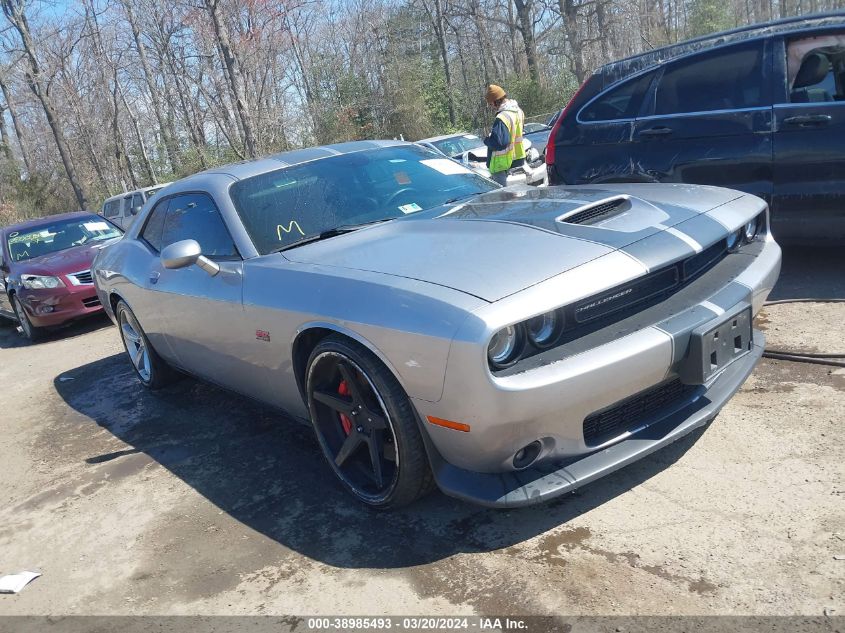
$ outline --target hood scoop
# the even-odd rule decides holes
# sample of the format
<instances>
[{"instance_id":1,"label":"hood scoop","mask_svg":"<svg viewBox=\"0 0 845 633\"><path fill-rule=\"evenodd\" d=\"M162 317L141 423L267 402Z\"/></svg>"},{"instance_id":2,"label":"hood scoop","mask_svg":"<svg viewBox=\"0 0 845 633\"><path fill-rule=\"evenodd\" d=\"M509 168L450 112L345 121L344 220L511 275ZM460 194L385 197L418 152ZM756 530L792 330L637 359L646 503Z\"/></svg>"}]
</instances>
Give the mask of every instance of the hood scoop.
<instances>
[{"instance_id":1,"label":"hood scoop","mask_svg":"<svg viewBox=\"0 0 845 633\"><path fill-rule=\"evenodd\" d=\"M620 195L607 198L578 207L559 216L554 221L569 224L590 225L595 225L621 214L631 209L630 196L624 195Z\"/></svg>"}]
</instances>

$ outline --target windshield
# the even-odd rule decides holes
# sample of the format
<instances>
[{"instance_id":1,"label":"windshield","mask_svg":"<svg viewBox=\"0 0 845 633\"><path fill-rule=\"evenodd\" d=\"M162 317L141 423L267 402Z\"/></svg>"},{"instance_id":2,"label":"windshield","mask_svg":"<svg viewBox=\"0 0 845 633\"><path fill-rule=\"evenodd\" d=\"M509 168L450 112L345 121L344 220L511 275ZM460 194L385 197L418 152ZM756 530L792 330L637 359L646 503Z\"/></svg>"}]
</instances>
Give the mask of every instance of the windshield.
<instances>
[{"instance_id":1,"label":"windshield","mask_svg":"<svg viewBox=\"0 0 845 633\"><path fill-rule=\"evenodd\" d=\"M97 216L91 215L58 222L29 229L9 233L7 237L8 248L12 261L23 261L88 243L120 237L121 231L116 227Z\"/></svg>"},{"instance_id":2,"label":"windshield","mask_svg":"<svg viewBox=\"0 0 845 633\"><path fill-rule=\"evenodd\" d=\"M547 125L540 123L533 122L531 123L526 123L524 127L524 133L532 133L536 132L547 131L551 129Z\"/></svg>"},{"instance_id":3,"label":"windshield","mask_svg":"<svg viewBox=\"0 0 845 633\"><path fill-rule=\"evenodd\" d=\"M456 136L432 142L437 149L449 156L456 156L463 153L477 148L483 146L483 142L478 136L467 134L466 135Z\"/></svg>"},{"instance_id":4,"label":"windshield","mask_svg":"<svg viewBox=\"0 0 845 633\"><path fill-rule=\"evenodd\" d=\"M497 184L472 172L456 162L417 146L396 146L339 155L269 172L239 181L231 186L230 195L236 209L258 252L264 254L282 249L296 242L336 228L403 217L459 199L498 188Z\"/></svg>"}]
</instances>

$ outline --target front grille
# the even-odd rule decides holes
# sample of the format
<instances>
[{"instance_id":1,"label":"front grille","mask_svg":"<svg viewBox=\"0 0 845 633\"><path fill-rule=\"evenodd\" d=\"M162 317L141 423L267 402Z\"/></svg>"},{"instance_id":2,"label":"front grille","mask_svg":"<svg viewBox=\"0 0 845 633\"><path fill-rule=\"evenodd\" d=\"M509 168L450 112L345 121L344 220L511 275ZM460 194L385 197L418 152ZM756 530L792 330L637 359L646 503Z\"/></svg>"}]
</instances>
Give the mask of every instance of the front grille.
<instances>
[{"instance_id":1,"label":"front grille","mask_svg":"<svg viewBox=\"0 0 845 633\"><path fill-rule=\"evenodd\" d=\"M570 224L582 224L589 225L619 214L626 210L631 206L627 197L619 197L600 202L582 209L559 217L558 221Z\"/></svg>"},{"instance_id":2,"label":"front grille","mask_svg":"<svg viewBox=\"0 0 845 633\"><path fill-rule=\"evenodd\" d=\"M589 299L576 305L574 309L575 320L579 323L584 323L636 305L653 297L671 291L678 283L678 272L676 267L670 267L648 275L644 277Z\"/></svg>"},{"instance_id":3,"label":"front grille","mask_svg":"<svg viewBox=\"0 0 845 633\"><path fill-rule=\"evenodd\" d=\"M721 240L694 256L683 261L683 279L686 281L691 279L721 260L727 251L727 247L726 240Z\"/></svg>"},{"instance_id":4,"label":"front grille","mask_svg":"<svg viewBox=\"0 0 845 633\"><path fill-rule=\"evenodd\" d=\"M634 395L602 411L591 414L583 422L584 441L587 446L597 446L627 431L636 429L650 417L690 394L697 387L683 384L678 378Z\"/></svg>"},{"instance_id":5,"label":"front grille","mask_svg":"<svg viewBox=\"0 0 845 633\"><path fill-rule=\"evenodd\" d=\"M70 277L76 280L76 285L89 285L93 283L92 274L90 270L86 270L71 274Z\"/></svg>"},{"instance_id":6,"label":"front grille","mask_svg":"<svg viewBox=\"0 0 845 633\"><path fill-rule=\"evenodd\" d=\"M82 300L83 305L87 308L95 307L101 305L99 297L95 295L96 296L86 298Z\"/></svg>"}]
</instances>

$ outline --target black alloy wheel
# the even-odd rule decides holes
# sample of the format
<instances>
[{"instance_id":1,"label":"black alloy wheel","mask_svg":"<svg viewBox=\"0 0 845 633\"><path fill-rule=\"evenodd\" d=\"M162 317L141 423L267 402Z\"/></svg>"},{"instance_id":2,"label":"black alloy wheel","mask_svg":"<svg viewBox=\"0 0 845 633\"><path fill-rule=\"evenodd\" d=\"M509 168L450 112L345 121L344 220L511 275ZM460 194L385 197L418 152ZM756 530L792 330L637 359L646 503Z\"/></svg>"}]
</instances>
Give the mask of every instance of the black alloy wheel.
<instances>
[{"instance_id":1,"label":"black alloy wheel","mask_svg":"<svg viewBox=\"0 0 845 633\"><path fill-rule=\"evenodd\" d=\"M323 452L337 478L357 498L372 507L381 509L394 508L409 504L432 489L432 477L413 407L396 379L370 351L355 342L339 336L330 336L317 345L308 362L306 388L311 421Z\"/></svg>"}]
</instances>

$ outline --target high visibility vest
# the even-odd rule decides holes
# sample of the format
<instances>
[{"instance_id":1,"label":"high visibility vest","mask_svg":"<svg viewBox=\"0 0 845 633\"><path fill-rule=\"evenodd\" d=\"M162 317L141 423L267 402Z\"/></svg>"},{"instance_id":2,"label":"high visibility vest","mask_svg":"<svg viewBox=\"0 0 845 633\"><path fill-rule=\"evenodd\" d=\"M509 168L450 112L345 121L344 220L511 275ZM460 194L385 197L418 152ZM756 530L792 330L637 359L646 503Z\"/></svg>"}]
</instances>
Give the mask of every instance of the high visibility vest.
<instances>
[{"instance_id":1,"label":"high visibility vest","mask_svg":"<svg viewBox=\"0 0 845 633\"><path fill-rule=\"evenodd\" d=\"M524 159L526 155L523 144L523 132L524 114L520 108L516 112L505 110L498 113L496 118L501 120L506 126L509 132L510 143L504 150L493 151L490 162L489 171L492 173L496 173L509 170L514 160Z\"/></svg>"}]
</instances>

